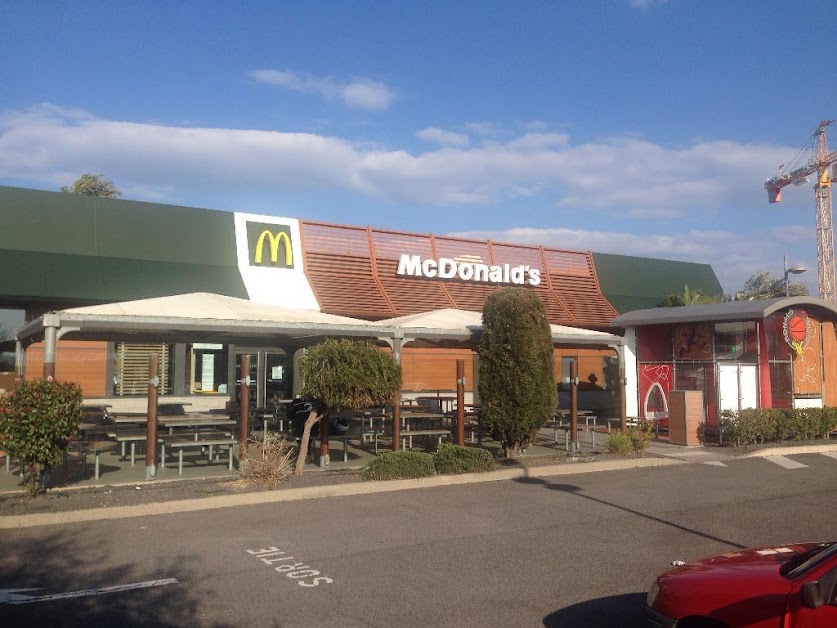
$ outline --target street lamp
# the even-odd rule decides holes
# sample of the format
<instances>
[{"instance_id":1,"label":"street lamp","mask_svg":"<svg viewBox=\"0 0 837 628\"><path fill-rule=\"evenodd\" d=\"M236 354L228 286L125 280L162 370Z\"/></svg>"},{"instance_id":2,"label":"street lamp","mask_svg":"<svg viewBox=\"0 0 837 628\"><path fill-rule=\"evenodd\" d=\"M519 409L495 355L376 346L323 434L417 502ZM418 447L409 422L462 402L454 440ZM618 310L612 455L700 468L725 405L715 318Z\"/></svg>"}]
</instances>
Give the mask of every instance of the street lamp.
<instances>
[{"instance_id":1,"label":"street lamp","mask_svg":"<svg viewBox=\"0 0 837 628\"><path fill-rule=\"evenodd\" d=\"M787 264L787 254L784 257L784 273L783 280L785 288L786 297L790 296L789 295L789 282L788 280L789 274L800 274L806 272L807 269L804 266L798 265L793 266L789 268Z\"/></svg>"}]
</instances>

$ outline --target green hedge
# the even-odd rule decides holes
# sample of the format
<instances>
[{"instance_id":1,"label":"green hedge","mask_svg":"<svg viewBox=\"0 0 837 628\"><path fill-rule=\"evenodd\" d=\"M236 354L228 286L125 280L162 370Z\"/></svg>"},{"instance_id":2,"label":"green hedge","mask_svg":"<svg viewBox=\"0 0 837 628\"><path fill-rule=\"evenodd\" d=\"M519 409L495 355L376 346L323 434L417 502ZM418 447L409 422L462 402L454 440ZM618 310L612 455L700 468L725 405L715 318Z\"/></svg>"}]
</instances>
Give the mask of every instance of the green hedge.
<instances>
[{"instance_id":1,"label":"green hedge","mask_svg":"<svg viewBox=\"0 0 837 628\"><path fill-rule=\"evenodd\" d=\"M436 474L433 454L409 451L399 451L397 452L388 452L380 455L365 466L361 474L362 479L367 480L411 479L431 476Z\"/></svg>"},{"instance_id":2,"label":"green hedge","mask_svg":"<svg viewBox=\"0 0 837 628\"><path fill-rule=\"evenodd\" d=\"M480 448L462 447L449 443L442 443L435 454L409 451L388 452L380 455L365 466L360 475L365 480L383 480L420 478L440 474L445 475L489 471L494 469L496 463L489 450Z\"/></svg>"},{"instance_id":3,"label":"green hedge","mask_svg":"<svg viewBox=\"0 0 837 628\"><path fill-rule=\"evenodd\" d=\"M487 449L460 446L450 443L442 443L434 454L434 462L437 473L446 475L487 471L493 470L495 466L494 458Z\"/></svg>"},{"instance_id":4,"label":"green hedge","mask_svg":"<svg viewBox=\"0 0 837 628\"><path fill-rule=\"evenodd\" d=\"M724 442L732 442L735 446L792 440L808 440L827 437L831 432L837 431L837 408L832 407L825 408L775 409L746 409L739 411L722 411L719 423Z\"/></svg>"}]
</instances>

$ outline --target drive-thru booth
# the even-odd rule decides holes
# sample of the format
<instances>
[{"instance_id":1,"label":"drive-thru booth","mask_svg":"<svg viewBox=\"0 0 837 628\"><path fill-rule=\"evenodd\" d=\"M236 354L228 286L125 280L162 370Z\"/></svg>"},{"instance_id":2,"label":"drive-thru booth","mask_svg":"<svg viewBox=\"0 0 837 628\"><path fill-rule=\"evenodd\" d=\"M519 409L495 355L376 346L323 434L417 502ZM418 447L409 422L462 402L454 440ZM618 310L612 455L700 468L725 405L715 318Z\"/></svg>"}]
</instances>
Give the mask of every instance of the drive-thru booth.
<instances>
[{"instance_id":1,"label":"drive-thru booth","mask_svg":"<svg viewBox=\"0 0 837 628\"><path fill-rule=\"evenodd\" d=\"M647 420L663 419L669 416L671 399L684 391L701 392L703 418L708 425L716 426L721 411L749 408L788 408L837 406L837 341L834 335L837 310L833 304L814 297L790 297L677 307L636 310L614 318L612 326L624 330L626 345L626 370L636 381L637 398L628 400L628 414Z\"/></svg>"}]
</instances>

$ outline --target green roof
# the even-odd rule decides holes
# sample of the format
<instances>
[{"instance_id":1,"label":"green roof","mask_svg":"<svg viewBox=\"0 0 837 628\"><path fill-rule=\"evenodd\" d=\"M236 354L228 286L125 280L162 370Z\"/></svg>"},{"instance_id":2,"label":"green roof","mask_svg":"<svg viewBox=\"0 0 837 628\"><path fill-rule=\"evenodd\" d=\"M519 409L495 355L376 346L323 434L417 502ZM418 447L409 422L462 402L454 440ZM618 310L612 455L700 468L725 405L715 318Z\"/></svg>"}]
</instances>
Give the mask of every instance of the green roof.
<instances>
[{"instance_id":1,"label":"green roof","mask_svg":"<svg viewBox=\"0 0 837 628\"><path fill-rule=\"evenodd\" d=\"M190 292L208 292L240 298L248 296L238 268L234 212L104 198L0 186L0 269L0 308L5 304L68 304L101 303L159 297ZM682 294L685 285L708 294L722 294L722 289L710 265L617 255L593 253L601 291L619 313L655 307L667 293Z\"/></svg>"},{"instance_id":2,"label":"green roof","mask_svg":"<svg viewBox=\"0 0 837 628\"><path fill-rule=\"evenodd\" d=\"M6 228L0 230L0 263L6 271L0 275L0 300L74 301L105 302L163 296L189 291L204 291L246 298L247 294L237 266L233 213L193 208L6 187L0 187L0 219Z\"/></svg>"},{"instance_id":3,"label":"green roof","mask_svg":"<svg viewBox=\"0 0 837 628\"><path fill-rule=\"evenodd\" d=\"M707 295L723 295L723 290L710 265L667 260L608 254L593 253L593 257L602 293L620 314L630 311L657 307L661 300L668 294L682 294L686 285L691 290L698 290Z\"/></svg>"}]
</instances>

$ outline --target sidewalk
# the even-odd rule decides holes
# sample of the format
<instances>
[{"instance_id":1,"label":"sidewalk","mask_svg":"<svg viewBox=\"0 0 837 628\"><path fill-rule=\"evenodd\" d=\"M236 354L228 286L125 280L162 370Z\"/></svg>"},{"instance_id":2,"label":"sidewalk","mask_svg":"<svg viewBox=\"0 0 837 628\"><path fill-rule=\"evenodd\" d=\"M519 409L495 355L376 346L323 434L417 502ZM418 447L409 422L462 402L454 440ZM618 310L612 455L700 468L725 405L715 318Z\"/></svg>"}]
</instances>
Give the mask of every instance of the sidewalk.
<instances>
[{"instance_id":1,"label":"sidewalk","mask_svg":"<svg viewBox=\"0 0 837 628\"><path fill-rule=\"evenodd\" d=\"M653 440L643 456L614 456L588 450L575 457L551 450L528 454L510 465L503 465L497 470L485 473L375 482L361 481L359 466L325 470L309 465L302 477L290 477L274 490L246 485L231 475L175 480L138 481L54 491L33 500L18 493L0 494L0 529L49 525L107 519L114 519L215 509L326 497L346 496L534 477L545 477L692 463L699 463L765 456L837 452L837 441L800 444L775 444L739 449L715 447L683 447Z\"/></svg>"}]
</instances>

